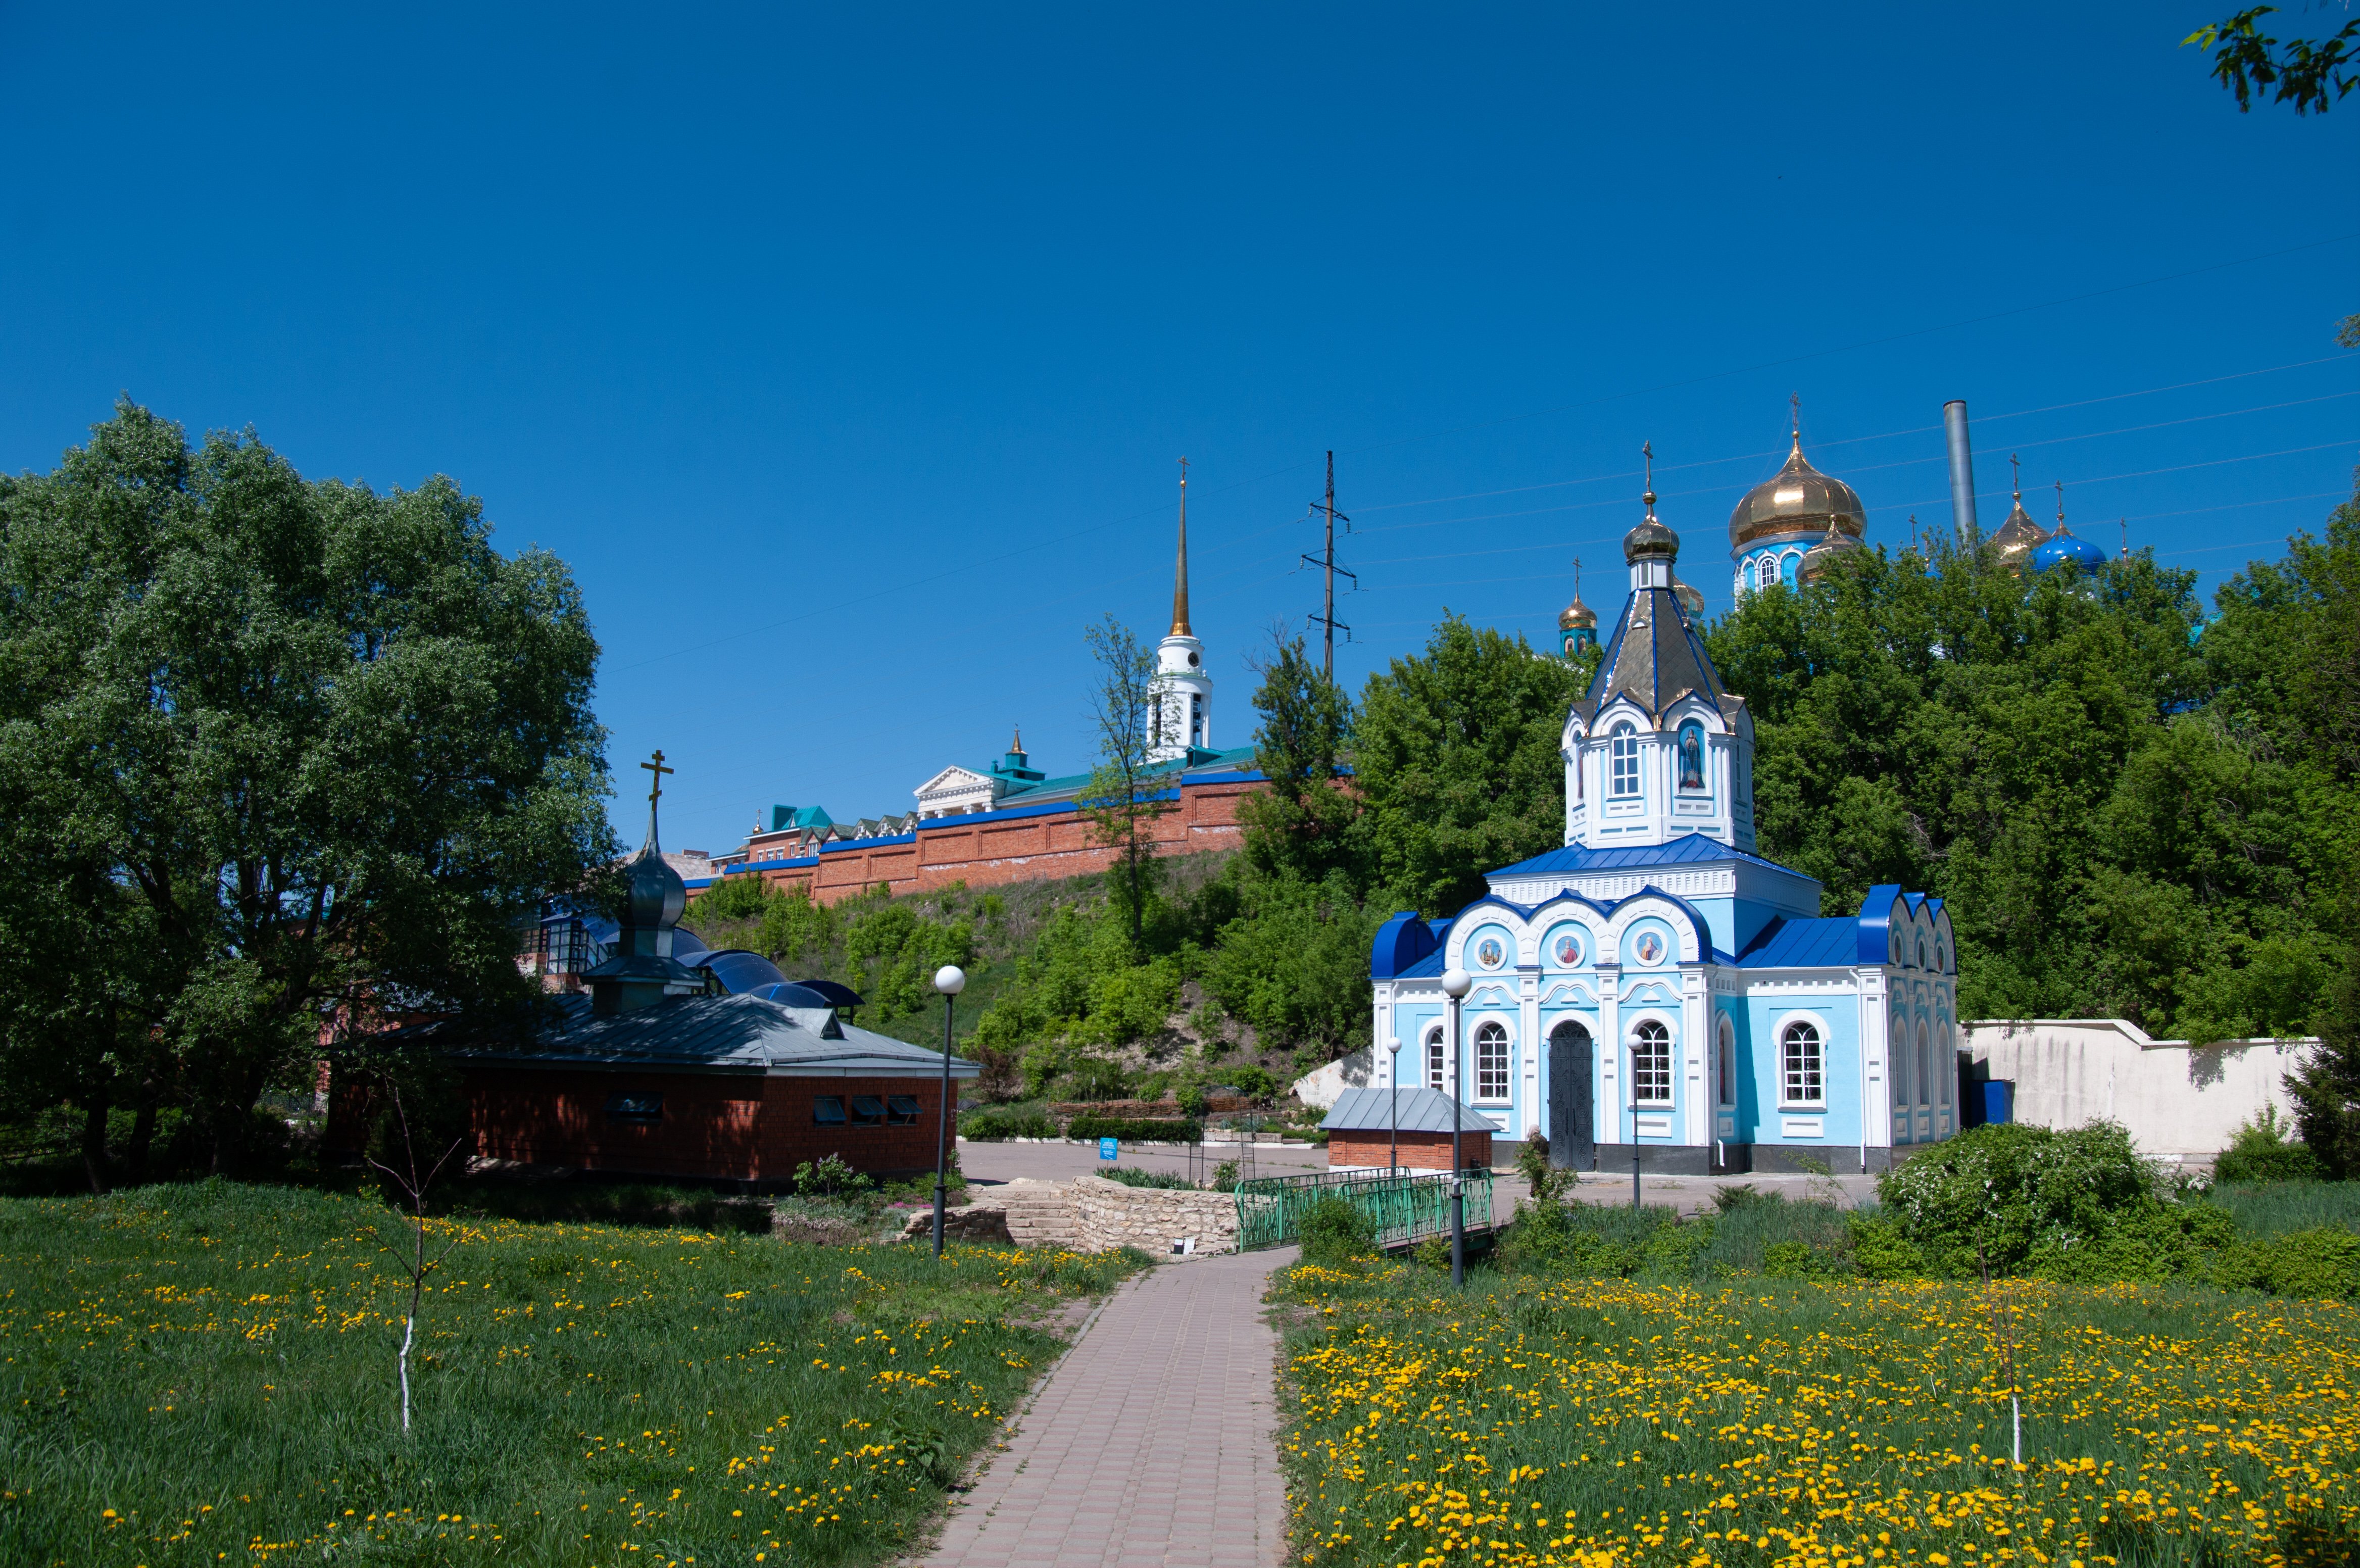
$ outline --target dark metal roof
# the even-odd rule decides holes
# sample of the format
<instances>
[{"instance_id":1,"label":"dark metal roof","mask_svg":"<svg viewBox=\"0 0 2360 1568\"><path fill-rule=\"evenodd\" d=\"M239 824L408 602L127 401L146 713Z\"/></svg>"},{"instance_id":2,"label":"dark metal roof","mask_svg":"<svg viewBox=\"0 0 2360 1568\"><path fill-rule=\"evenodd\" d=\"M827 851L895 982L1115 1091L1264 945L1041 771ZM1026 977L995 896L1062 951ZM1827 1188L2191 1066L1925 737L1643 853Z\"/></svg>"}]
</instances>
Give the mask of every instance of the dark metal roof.
<instances>
[{"instance_id":1,"label":"dark metal roof","mask_svg":"<svg viewBox=\"0 0 2360 1568\"><path fill-rule=\"evenodd\" d=\"M746 949L706 950L684 957L683 961L711 971L727 992L733 994L759 992L784 982L786 977L766 956Z\"/></svg>"},{"instance_id":2,"label":"dark metal roof","mask_svg":"<svg viewBox=\"0 0 2360 1568\"><path fill-rule=\"evenodd\" d=\"M1675 589L1666 587L1634 589L1626 601L1602 661L1586 693L1572 705L1587 727L1616 696L1626 696L1652 718L1691 691L1717 707L1732 726L1743 700L1725 692L1707 652Z\"/></svg>"},{"instance_id":3,"label":"dark metal roof","mask_svg":"<svg viewBox=\"0 0 2360 1568\"><path fill-rule=\"evenodd\" d=\"M942 1055L871 1031L843 1025L831 1008L798 1007L752 995L677 998L621 1015L597 1015L587 995L557 998L560 1019L533 1043L463 1046L451 1053L463 1059L522 1066L592 1068L669 1068L676 1070L861 1076L926 1076L941 1072ZM953 1058L950 1075L971 1080L980 1071L975 1063ZM401 1033L423 1036L452 1034L452 1025L430 1025Z\"/></svg>"},{"instance_id":4,"label":"dark metal roof","mask_svg":"<svg viewBox=\"0 0 2360 1568\"><path fill-rule=\"evenodd\" d=\"M1397 1127L1401 1132L1449 1133L1454 1101L1443 1091L1423 1086L1408 1086L1393 1091L1379 1088L1347 1088L1320 1124L1325 1131L1383 1131ZM1498 1134L1498 1127L1461 1103L1457 1107L1461 1133Z\"/></svg>"}]
</instances>

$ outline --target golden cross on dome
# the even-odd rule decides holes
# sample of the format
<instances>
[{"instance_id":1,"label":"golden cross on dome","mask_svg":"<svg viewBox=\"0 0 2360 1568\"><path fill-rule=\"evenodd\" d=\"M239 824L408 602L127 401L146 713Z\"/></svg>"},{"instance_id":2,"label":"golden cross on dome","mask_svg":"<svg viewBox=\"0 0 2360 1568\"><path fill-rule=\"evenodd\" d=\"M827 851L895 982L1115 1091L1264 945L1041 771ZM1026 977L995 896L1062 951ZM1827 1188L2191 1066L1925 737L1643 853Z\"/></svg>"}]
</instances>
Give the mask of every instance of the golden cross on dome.
<instances>
[{"instance_id":1,"label":"golden cross on dome","mask_svg":"<svg viewBox=\"0 0 2360 1568\"><path fill-rule=\"evenodd\" d=\"M2011 465L2012 476L2012 494L2020 502L2021 495L2020 474L2020 462L2017 455L2012 453L2009 460Z\"/></svg>"},{"instance_id":2,"label":"golden cross on dome","mask_svg":"<svg viewBox=\"0 0 2360 1568\"><path fill-rule=\"evenodd\" d=\"M2060 478L2054 483L2058 498L2058 508L2057 516L2060 532L2064 526L2065 515L2062 496L2062 483Z\"/></svg>"},{"instance_id":3,"label":"golden cross on dome","mask_svg":"<svg viewBox=\"0 0 2360 1568\"><path fill-rule=\"evenodd\" d=\"M659 749L652 753L653 761L638 764L642 768L651 772L652 787L649 797L652 806L661 796L661 780L663 775L676 773L676 769L664 765L664 753Z\"/></svg>"},{"instance_id":4,"label":"golden cross on dome","mask_svg":"<svg viewBox=\"0 0 2360 1568\"><path fill-rule=\"evenodd\" d=\"M1796 446L1799 448L1799 392L1790 394L1790 405L1792 435Z\"/></svg>"},{"instance_id":5,"label":"golden cross on dome","mask_svg":"<svg viewBox=\"0 0 2360 1568\"><path fill-rule=\"evenodd\" d=\"M1579 581L1582 565L1581 559L1578 556L1573 559L1576 575L1576 598L1579 598Z\"/></svg>"}]
</instances>

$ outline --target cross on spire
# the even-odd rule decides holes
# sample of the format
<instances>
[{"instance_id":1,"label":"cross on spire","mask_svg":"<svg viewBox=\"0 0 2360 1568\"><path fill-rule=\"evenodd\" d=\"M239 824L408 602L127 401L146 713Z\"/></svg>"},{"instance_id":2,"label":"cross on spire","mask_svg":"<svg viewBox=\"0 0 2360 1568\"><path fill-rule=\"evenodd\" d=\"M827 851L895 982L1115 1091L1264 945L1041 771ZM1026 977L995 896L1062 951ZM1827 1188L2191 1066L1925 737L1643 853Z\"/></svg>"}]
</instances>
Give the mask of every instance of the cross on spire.
<instances>
[{"instance_id":1,"label":"cross on spire","mask_svg":"<svg viewBox=\"0 0 2360 1568\"><path fill-rule=\"evenodd\" d=\"M2064 532L2065 515L2062 496L2062 485L2061 478L2054 482L2058 499L2057 517L2060 532Z\"/></svg>"},{"instance_id":2,"label":"cross on spire","mask_svg":"<svg viewBox=\"0 0 2360 1568\"><path fill-rule=\"evenodd\" d=\"M1188 590L1185 505L1188 460L1184 456L1178 459L1180 468L1178 532L1173 617L1171 635L1192 635Z\"/></svg>"},{"instance_id":3,"label":"cross on spire","mask_svg":"<svg viewBox=\"0 0 2360 1568\"><path fill-rule=\"evenodd\" d=\"M1643 443L1643 455L1645 460L1645 484L1644 500L1650 516L1656 500L1652 483L1652 439Z\"/></svg>"},{"instance_id":4,"label":"cross on spire","mask_svg":"<svg viewBox=\"0 0 2360 1568\"><path fill-rule=\"evenodd\" d=\"M1792 436L1795 447L1799 452L1799 392L1790 394L1790 418Z\"/></svg>"},{"instance_id":5,"label":"cross on spire","mask_svg":"<svg viewBox=\"0 0 2360 1568\"><path fill-rule=\"evenodd\" d=\"M1579 588L1580 576L1583 563L1578 555L1573 562L1576 576L1576 598L1579 598Z\"/></svg>"},{"instance_id":6,"label":"cross on spire","mask_svg":"<svg viewBox=\"0 0 2360 1568\"><path fill-rule=\"evenodd\" d=\"M2009 459L2012 472L2012 494L2020 506L2021 497L2020 472L2020 462L2017 455L2012 453Z\"/></svg>"},{"instance_id":7,"label":"cross on spire","mask_svg":"<svg viewBox=\"0 0 2360 1568\"><path fill-rule=\"evenodd\" d=\"M659 798L661 792L661 776L675 773L677 770L664 764L664 753L659 749L652 753L652 761L640 763L640 767L650 772L652 787L649 797L652 806Z\"/></svg>"}]
</instances>

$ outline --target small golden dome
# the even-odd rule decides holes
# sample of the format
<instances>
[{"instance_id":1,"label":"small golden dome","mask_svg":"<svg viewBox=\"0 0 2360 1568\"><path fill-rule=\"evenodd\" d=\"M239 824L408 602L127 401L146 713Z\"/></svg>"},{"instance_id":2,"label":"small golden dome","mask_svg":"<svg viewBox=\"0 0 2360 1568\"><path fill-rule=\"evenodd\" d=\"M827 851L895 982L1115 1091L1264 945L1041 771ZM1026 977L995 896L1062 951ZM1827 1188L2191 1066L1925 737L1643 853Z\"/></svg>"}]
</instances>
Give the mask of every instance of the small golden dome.
<instances>
[{"instance_id":1,"label":"small golden dome","mask_svg":"<svg viewBox=\"0 0 2360 1568\"><path fill-rule=\"evenodd\" d=\"M1832 525L1826 534L1803 554L1797 567L1797 581L1808 583L1815 580L1839 559L1864 552L1865 545Z\"/></svg>"},{"instance_id":2,"label":"small golden dome","mask_svg":"<svg viewBox=\"0 0 2360 1568\"><path fill-rule=\"evenodd\" d=\"M1776 475L1750 489L1732 513L1728 533L1732 551L1741 550L1757 540L1774 535L1838 529L1857 540L1865 536L1865 510L1857 494L1847 483L1816 470L1803 456L1797 436L1788 460Z\"/></svg>"},{"instance_id":3,"label":"small golden dome","mask_svg":"<svg viewBox=\"0 0 2360 1568\"><path fill-rule=\"evenodd\" d=\"M2019 490L2015 494L2013 509L2003 523L1989 538L1987 544L2002 566L2020 574L2034 551L2052 536L2041 527L2024 510Z\"/></svg>"},{"instance_id":4,"label":"small golden dome","mask_svg":"<svg viewBox=\"0 0 2360 1568\"><path fill-rule=\"evenodd\" d=\"M1596 629L1597 616L1582 600L1577 593L1572 601L1559 613L1558 625L1561 632L1585 629Z\"/></svg>"},{"instance_id":5,"label":"small golden dome","mask_svg":"<svg viewBox=\"0 0 2360 1568\"><path fill-rule=\"evenodd\" d=\"M1674 595L1691 619L1701 618L1704 609L1703 598L1699 590L1675 576L1671 585Z\"/></svg>"}]
</instances>

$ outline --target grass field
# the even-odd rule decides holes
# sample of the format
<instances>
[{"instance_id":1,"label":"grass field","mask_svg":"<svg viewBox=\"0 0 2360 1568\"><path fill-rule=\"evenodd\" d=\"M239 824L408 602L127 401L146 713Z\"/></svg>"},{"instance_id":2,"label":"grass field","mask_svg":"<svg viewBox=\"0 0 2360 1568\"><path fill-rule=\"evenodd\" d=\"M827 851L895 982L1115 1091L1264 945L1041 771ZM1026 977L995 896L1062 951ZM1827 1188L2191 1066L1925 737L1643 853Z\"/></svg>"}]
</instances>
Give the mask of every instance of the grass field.
<instances>
[{"instance_id":1,"label":"grass field","mask_svg":"<svg viewBox=\"0 0 2360 1568\"><path fill-rule=\"evenodd\" d=\"M2185 1287L1816 1283L1751 1278L1700 1287L1477 1272L1461 1298L1430 1274L1397 1265L1363 1273L1306 1265L1281 1277L1277 1298L1292 1304L1287 1369L1296 1413L1284 1440L1298 1551L1307 1563L1444 1568L1611 1563L1879 1564L2311 1564L2360 1563L2360 1311L2341 1303L2269 1300ZM2014 1343L2023 1404L2023 1464L2015 1464L2003 1340Z\"/></svg>"},{"instance_id":2,"label":"grass field","mask_svg":"<svg viewBox=\"0 0 2360 1568\"><path fill-rule=\"evenodd\" d=\"M0 1201L0 1564L213 1565L286 1563L603 1564L869 1563L892 1557L934 1513L945 1486L1060 1345L1050 1321L1067 1302L1103 1291L1143 1259L959 1248L938 1265L916 1247L817 1248L742 1234L481 1220L433 1224L459 1244L429 1288L419 1332L413 1431L400 1431L395 1360L408 1287L396 1260L406 1222L371 1199L217 1183L79 1200Z\"/></svg>"}]
</instances>

